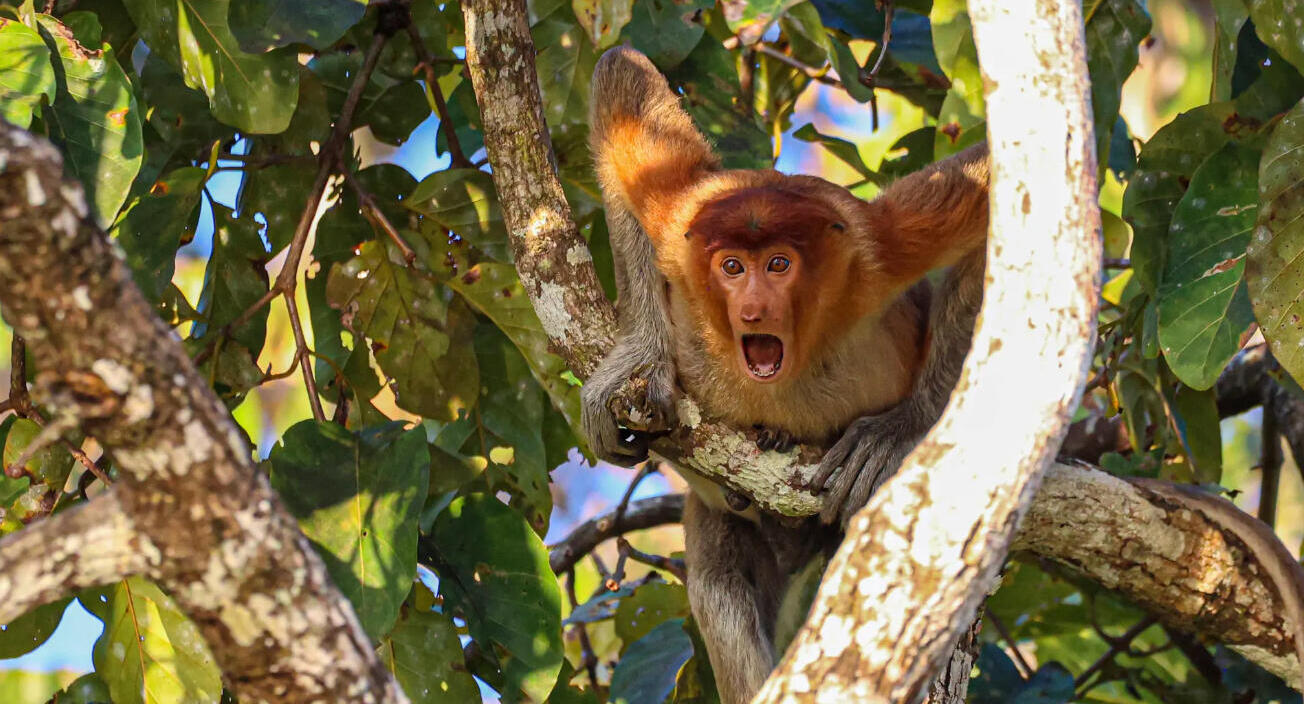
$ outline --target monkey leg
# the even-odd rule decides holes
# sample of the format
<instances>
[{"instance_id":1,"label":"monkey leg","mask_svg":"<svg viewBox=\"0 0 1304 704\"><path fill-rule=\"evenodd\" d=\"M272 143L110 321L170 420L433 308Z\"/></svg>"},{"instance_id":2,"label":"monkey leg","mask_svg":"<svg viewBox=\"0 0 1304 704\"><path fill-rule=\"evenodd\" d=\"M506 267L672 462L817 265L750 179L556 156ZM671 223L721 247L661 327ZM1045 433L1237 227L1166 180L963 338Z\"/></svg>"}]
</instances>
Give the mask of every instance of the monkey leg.
<instances>
[{"instance_id":1,"label":"monkey leg","mask_svg":"<svg viewBox=\"0 0 1304 704\"><path fill-rule=\"evenodd\" d=\"M684 519L688 579L687 590L692 611L705 641L723 704L748 704L774 667L773 628L783 583L774 555L757 526L747 520L706 506L694 493L690 493L685 504Z\"/></svg>"}]
</instances>

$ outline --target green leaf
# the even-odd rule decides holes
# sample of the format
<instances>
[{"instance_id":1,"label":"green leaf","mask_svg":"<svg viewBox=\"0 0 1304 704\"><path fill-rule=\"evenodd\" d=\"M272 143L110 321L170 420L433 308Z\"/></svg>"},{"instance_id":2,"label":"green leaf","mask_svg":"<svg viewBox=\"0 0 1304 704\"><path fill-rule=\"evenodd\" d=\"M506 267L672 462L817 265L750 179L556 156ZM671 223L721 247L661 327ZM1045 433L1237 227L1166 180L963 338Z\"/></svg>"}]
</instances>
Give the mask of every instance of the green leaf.
<instances>
[{"instance_id":1,"label":"green leaf","mask_svg":"<svg viewBox=\"0 0 1304 704\"><path fill-rule=\"evenodd\" d=\"M460 411L473 407L480 385L476 362L469 342L474 320L464 305L450 305L435 283L407 267L401 255L389 241L370 241L361 246L359 255L331 268L326 294L331 305L342 312L344 323L355 335L364 335L377 346L376 358L382 369L394 379L398 403L405 409L422 416L447 421L456 419Z\"/></svg>"},{"instance_id":2,"label":"green leaf","mask_svg":"<svg viewBox=\"0 0 1304 704\"><path fill-rule=\"evenodd\" d=\"M1210 102L1226 101L1233 97L1233 78L1237 62L1238 51L1237 40L1248 16L1248 11L1244 0L1212 0L1214 14L1213 51Z\"/></svg>"},{"instance_id":3,"label":"green leaf","mask_svg":"<svg viewBox=\"0 0 1304 704\"><path fill-rule=\"evenodd\" d=\"M34 453L21 467L17 467L17 462L41 432L41 427L28 419L17 419L9 427L4 441L3 460L5 468L20 468L23 477L15 479L7 475L0 477L0 494L11 502L6 508L4 518L8 520L26 521L39 516L48 515L53 509L74 464L74 458L64 446L57 442L47 445Z\"/></svg>"},{"instance_id":4,"label":"green leaf","mask_svg":"<svg viewBox=\"0 0 1304 704\"><path fill-rule=\"evenodd\" d=\"M475 495L455 499L435 522L431 543L436 547L441 590L447 608L458 610L466 621L472 637L490 657L496 656L508 686L501 693L505 701L520 701L519 691L534 701L542 701L554 687L563 659L560 617L561 597L559 584L548 563L548 553L541 540L520 515L491 496Z\"/></svg>"},{"instance_id":5,"label":"green leaf","mask_svg":"<svg viewBox=\"0 0 1304 704\"><path fill-rule=\"evenodd\" d=\"M667 74L671 88L684 97L684 105L699 129L713 142L725 168L768 168L772 166L773 145L769 136L757 123L753 111L749 110L745 114L733 105L740 95L740 84L734 55L712 37L706 35L686 59L674 70Z\"/></svg>"},{"instance_id":6,"label":"green leaf","mask_svg":"<svg viewBox=\"0 0 1304 704\"><path fill-rule=\"evenodd\" d=\"M759 40L766 30L781 14L801 0L728 0L722 4L726 21L731 32L739 36L742 42L749 45Z\"/></svg>"},{"instance_id":7,"label":"green leaf","mask_svg":"<svg viewBox=\"0 0 1304 704\"><path fill-rule=\"evenodd\" d=\"M1105 162L1110 149L1111 135L1118 117L1122 86L1137 65L1139 44L1149 34L1151 22L1144 9L1134 0L1104 0L1091 6L1095 9L1085 27L1088 58L1088 67L1091 79L1091 98L1098 158Z\"/></svg>"},{"instance_id":8,"label":"green leaf","mask_svg":"<svg viewBox=\"0 0 1304 704\"><path fill-rule=\"evenodd\" d=\"M53 700L59 704L109 704L111 700L111 694L107 686L97 673L89 673L76 679L60 692L56 696Z\"/></svg>"},{"instance_id":9,"label":"green leaf","mask_svg":"<svg viewBox=\"0 0 1304 704\"><path fill-rule=\"evenodd\" d=\"M638 588L632 596L621 600L614 615L615 633L626 645L626 655L636 642L672 619L675 624L682 624L682 619L689 614L689 604L685 587L680 584L672 584L661 581L651 581Z\"/></svg>"},{"instance_id":10,"label":"green leaf","mask_svg":"<svg viewBox=\"0 0 1304 704\"><path fill-rule=\"evenodd\" d=\"M1249 245L1247 279L1257 319L1276 359L1297 380L1304 379L1304 256L1304 170L1304 101L1300 101L1277 125L1266 146L1259 167L1259 210L1255 233Z\"/></svg>"},{"instance_id":11,"label":"green leaf","mask_svg":"<svg viewBox=\"0 0 1304 704\"><path fill-rule=\"evenodd\" d=\"M1224 126L1230 124L1235 109L1229 102L1203 106L1179 115L1152 136L1139 155L1136 169L1124 194L1122 213L1125 222L1132 226L1134 235L1131 258L1136 277L1146 291L1152 294L1157 289L1164 267L1165 253L1168 246L1168 232L1173 213L1197 167L1211 154L1227 143L1233 137Z\"/></svg>"},{"instance_id":12,"label":"green leaf","mask_svg":"<svg viewBox=\"0 0 1304 704\"><path fill-rule=\"evenodd\" d=\"M40 106L42 98L53 99L57 88L50 50L37 32L20 22L0 17L0 118L24 129L30 125L34 110Z\"/></svg>"},{"instance_id":13,"label":"green leaf","mask_svg":"<svg viewBox=\"0 0 1304 704\"><path fill-rule=\"evenodd\" d=\"M179 611L173 600L152 583L140 577L132 577L113 586L109 592L104 631L94 646L93 657L96 672L108 687L115 704L205 704L218 701L222 693L221 674L197 627Z\"/></svg>"},{"instance_id":14,"label":"green leaf","mask_svg":"<svg viewBox=\"0 0 1304 704\"><path fill-rule=\"evenodd\" d=\"M500 262L509 262L507 232L502 220L502 214L490 174L474 169L452 169L433 173L421 181L403 202L404 206L427 217L476 247L482 252Z\"/></svg>"},{"instance_id":15,"label":"green leaf","mask_svg":"<svg viewBox=\"0 0 1304 704\"><path fill-rule=\"evenodd\" d=\"M632 16L622 35L622 39L627 39L633 47L646 55L663 71L671 70L680 64L700 41L705 29L703 24L693 20L695 15L712 7L714 3L709 0L635 0L632 7Z\"/></svg>"},{"instance_id":16,"label":"green leaf","mask_svg":"<svg viewBox=\"0 0 1304 704\"><path fill-rule=\"evenodd\" d=\"M570 383L565 376L568 370L564 361L550 351L550 343L513 266L486 262L475 266L465 276L449 279L448 286L461 294L472 307L489 318L516 346L528 364L535 379L548 394L553 406L559 410L573 429L580 430L579 394L578 387Z\"/></svg>"},{"instance_id":17,"label":"green leaf","mask_svg":"<svg viewBox=\"0 0 1304 704\"><path fill-rule=\"evenodd\" d=\"M145 104L150 108L146 111L148 122L166 142L185 154L207 154L214 141L225 141L234 136L234 129L217 121L209 110L207 97L201 92L187 87L178 71L154 52L146 57L140 78L140 87Z\"/></svg>"},{"instance_id":18,"label":"green leaf","mask_svg":"<svg viewBox=\"0 0 1304 704\"><path fill-rule=\"evenodd\" d=\"M810 2L800 2L788 10L780 19L780 26L783 36L787 38L793 58L810 66L823 67L828 61L831 48L829 36L816 6Z\"/></svg>"},{"instance_id":19,"label":"green leaf","mask_svg":"<svg viewBox=\"0 0 1304 704\"><path fill-rule=\"evenodd\" d=\"M1183 451L1194 468L1195 476L1199 483L1219 483L1222 476L1222 449L1219 414L1214 389L1200 391L1186 386L1178 386L1174 391L1172 385L1165 385L1164 391L1170 400L1172 416Z\"/></svg>"},{"instance_id":20,"label":"green leaf","mask_svg":"<svg viewBox=\"0 0 1304 704\"><path fill-rule=\"evenodd\" d=\"M192 329L192 337L202 338L211 331L215 333L236 319L269 291L269 280L266 268L269 256L258 233L259 225L250 216L234 217L234 211L219 203L213 203L214 216L213 249L207 265L197 310L203 317ZM256 360L265 344L268 308L264 306L239 327L230 331L230 338L248 349Z\"/></svg>"},{"instance_id":21,"label":"green leaf","mask_svg":"<svg viewBox=\"0 0 1304 704\"><path fill-rule=\"evenodd\" d=\"M683 627L683 619L673 619L663 622L640 639L630 645L620 659L612 676L609 700L613 704L651 704L665 701L674 689L679 672L693 654L693 644Z\"/></svg>"},{"instance_id":22,"label":"green leaf","mask_svg":"<svg viewBox=\"0 0 1304 704\"><path fill-rule=\"evenodd\" d=\"M203 91L208 98L211 111L221 121L252 135L278 133L286 129L295 110L298 94L297 53L291 47L264 54L249 54L241 50L227 23L229 0L124 0L125 4L148 46L181 71L187 85Z\"/></svg>"},{"instance_id":23,"label":"green leaf","mask_svg":"<svg viewBox=\"0 0 1304 704\"><path fill-rule=\"evenodd\" d=\"M1240 346L1239 338L1254 318L1243 280L1246 248L1258 209L1257 167L1260 152L1230 143L1211 156L1194 173L1191 183L1175 210L1168 234L1169 249L1159 292L1159 341L1171 369L1185 384L1197 389L1208 389Z\"/></svg>"},{"instance_id":24,"label":"green leaf","mask_svg":"<svg viewBox=\"0 0 1304 704\"><path fill-rule=\"evenodd\" d=\"M130 204L110 231L126 254L126 260L135 281L147 300L155 301L160 299L172 280L177 250L181 243L193 237L199 214L199 202L206 175L205 169L197 167L180 167L156 182L150 190Z\"/></svg>"},{"instance_id":25,"label":"green leaf","mask_svg":"<svg viewBox=\"0 0 1304 704\"><path fill-rule=\"evenodd\" d=\"M543 94L543 103L546 121L552 130L566 124L587 123L590 81L598 54L583 28L566 17L566 13L553 13L531 28L531 33L538 51L536 57L536 69Z\"/></svg>"},{"instance_id":26,"label":"green leaf","mask_svg":"<svg viewBox=\"0 0 1304 704\"><path fill-rule=\"evenodd\" d=\"M304 421L291 427L270 455L272 483L326 563L333 581L351 601L362 625L373 638L386 633L393 624L416 575L417 520L427 492L429 457L421 428L405 432L398 422L353 433L336 424Z\"/></svg>"},{"instance_id":27,"label":"green leaf","mask_svg":"<svg viewBox=\"0 0 1304 704\"><path fill-rule=\"evenodd\" d=\"M633 0L571 0L571 5L575 16L591 41L600 50L615 44L622 30L631 21Z\"/></svg>"},{"instance_id":28,"label":"green leaf","mask_svg":"<svg viewBox=\"0 0 1304 704\"><path fill-rule=\"evenodd\" d=\"M842 162L857 171L864 179L879 185L885 185L888 181L865 164L856 144L844 139L822 134L816 129L813 123L808 123L794 132L793 137L806 142L819 144Z\"/></svg>"},{"instance_id":29,"label":"green leaf","mask_svg":"<svg viewBox=\"0 0 1304 704\"><path fill-rule=\"evenodd\" d=\"M471 675L466 671L464 655L456 628L448 616L434 611L419 610L410 604L404 604L401 617L390 632L380 642L377 652L385 666L393 674L412 704L461 704L480 700L479 689Z\"/></svg>"},{"instance_id":30,"label":"green leaf","mask_svg":"<svg viewBox=\"0 0 1304 704\"><path fill-rule=\"evenodd\" d=\"M1247 0L1250 17L1254 22L1258 35L1266 45L1272 48L1299 70L1304 72L1304 25L1299 20L1304 17L1304 0Z\"/></svg>"},{"instance_id":31,"label":"green leaf","mask_svg":"<svg viewBox=\"0 0 1304 704\"><path fill-rule=\"evenodd\" d=\"M8 659L18 657L32 651L47 641L61 621L70 598L65 598L38 607L0 628L0 658Z\"/></svg>"},{"instance_id":32,"label":"green leaf","mask_svg":"<svg viewBox=\"0 0 1304 704\"><path fill-rule=\"evenodd\" d=\"M373 73L360 98L353 122L354 127L370 126L375 137L387 143L397 145L402 144L416 127L431 114L422 87L409 75L401 80L381 73ZM314 59L310 65L313 72L320 77L327 89L328 107L332 115L339 114L356 75L361 69L364 58L363 52L356 51L349 53L328 53Z\"/></svg>"},{"instance_id":33,"label":"green leaf","mask_svg":"<svg viewBox=\"0 0 1304 704\"><path fill-rule=\"evenodd\" d=\"M58 89L56 99L45 109L44 118L52 139L61 149L65 158L65 169L82 183L96 223L107 229L123 203L141 164L143 148L140 116L130 82L110 47L103 44L99 50L88 49L77 42L69 29L52 18L41 14L39 31L47 46L59 59L54 68Z\"/></svg>"},{"instance_id":34,"label":"green leaf","mask_svg":"<svg viewBox=\"0 0 1304 704\"><path fill-rule=\"evenodd\" d=\"M935 0L930 15L930 19L938 63L952 83L940 110L934 149L936 158L941 159L985 138L985 105L982 90L982 81L965 0Z\"/></svg>"},{"instance_id":35,"label":"green leaf","mask_svg":"<svg viewBox=\"0 0 1304 704\"><path fill-rule=\"evenodd\" d=\"M243 50L255 54L296 43L302 43L319 50L328 48L363 17L366 7L366 0L315 0L311 2L285 2L281 0L241 0L232 4L228 17L231 31Z\"/></svg>"}]
</instances>

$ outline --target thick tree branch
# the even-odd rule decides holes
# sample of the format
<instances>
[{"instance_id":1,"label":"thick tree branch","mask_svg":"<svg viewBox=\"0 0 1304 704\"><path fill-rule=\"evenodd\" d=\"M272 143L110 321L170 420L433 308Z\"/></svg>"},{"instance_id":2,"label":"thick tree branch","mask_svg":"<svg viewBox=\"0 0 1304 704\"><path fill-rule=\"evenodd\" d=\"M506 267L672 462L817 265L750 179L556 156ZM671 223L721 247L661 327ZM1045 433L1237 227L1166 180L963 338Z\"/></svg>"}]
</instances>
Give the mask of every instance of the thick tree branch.
<instances>
[{"instance_id":1,"label":"thick tree branch","mask_svg":"<svg viewBox=\"0 0 1304 704\"><path fill-rule=\"evenodd\" d=\"M376 657L350 606L330 582L324 566L251 459L250 450L222 404L195 369L182 346L134 287L120 251L89 220L81 187L62 181L62 159L50 144L16 128L0 125L0 298L6 318L40 361L35 394L61 417L73 418L111 454L122 473L113 489L131 525L149 540L150 576L166 588L205 636L230 686L243 701L397 702L405 699Z\"/></svg>"},{"instance_id":2,"label":"thick tree branch","mask_svg":"<svg viewBox=\"0 0 1304 704\"><path fill-rule=\"evenodd\" d=\"M0 542L0 623L9 623L32 609L82 589L99 586L156 569L161 555L150 540L138 532L120 502L117 489L108 489L90 502L42 520L10 535Z\"/></svg>"},{"instance_id":3,"label":"thick tree branch","mask_svg":"<svg viewBox=\"0 0 1304 704\"><path fill-rule=\"evenodd\" d=\"M853 520L820 588L811 615L756 701L807 701L824 700L902 702L916 699L972 620L1003 562L1014 531L1058 445L1086 378L1095 321L1100 260L1093 143L1081 13L1076 3L1019 3L1007 6L992 0L972 0L969 6L984 79L992 169L988 280L983 310L957 391L940 421L900 470ZM1069 272L1066 276L1045 277L1047 271ZM1012 45L1007 38L1018 35L1026 39Z\"/></svg>"}]
</instances>

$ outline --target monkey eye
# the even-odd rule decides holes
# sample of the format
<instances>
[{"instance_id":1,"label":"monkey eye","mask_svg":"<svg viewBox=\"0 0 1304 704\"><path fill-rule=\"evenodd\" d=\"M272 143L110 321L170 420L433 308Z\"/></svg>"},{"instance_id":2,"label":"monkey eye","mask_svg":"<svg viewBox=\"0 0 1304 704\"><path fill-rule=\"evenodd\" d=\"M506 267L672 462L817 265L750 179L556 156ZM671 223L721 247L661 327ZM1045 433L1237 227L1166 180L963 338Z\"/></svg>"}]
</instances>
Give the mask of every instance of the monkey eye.
<instances>
[{"instance_id":1,"label":"monkey eye","mask_svg":"<svg viewBox=\"0 0 1304 704\"><path fill-rule=\"evenodd\" d=\"M722 271L727 275L732 277L737 276L743 273L745 268L741 261L735 257L728 257L721 264Z\"/></svg>"},{"instance_id":2,"label":"monkey eye","mask_svg":"<svg viewBox=\"0 0 1304 704\"><path fill-rule=\"evenodd\" d=\"M787 257L780 255L776 255L769 260L767 267L768 271L775 273L782 273L788 270L790 266L790 261Z\"/></svg>"}]
</instances>

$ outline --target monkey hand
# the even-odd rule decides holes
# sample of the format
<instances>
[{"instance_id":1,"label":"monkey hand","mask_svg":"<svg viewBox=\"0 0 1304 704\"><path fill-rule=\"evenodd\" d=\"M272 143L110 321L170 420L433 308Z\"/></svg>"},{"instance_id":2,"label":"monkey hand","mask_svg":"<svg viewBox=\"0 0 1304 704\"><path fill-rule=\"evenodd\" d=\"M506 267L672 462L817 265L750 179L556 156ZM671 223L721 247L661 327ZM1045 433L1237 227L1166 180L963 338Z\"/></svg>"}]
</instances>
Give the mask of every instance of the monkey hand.
<instances>
[{"instance_id":1,"label":"monkey hand","mask_svg":"<svg viewBox=\"0 0 1304 704\"><path fill-rule=\"evenodd\" d=\"M627 467L647 458L647 441L652 437L669 431L675 423L675 370L672 361L659 359L646 359L647 354L622 341L617 345L585 383L581 390L582 420L589 447L598 458Z\"/></svg>"},{"instance_id":2,"label":"monkey hand","mask_svg":"<svg viewBox=\"0 0 1304 704\"><path fill-rule=\"evenodd\" d=\"M865 504L878 487L896 472L904 458L920 441L928 428L919 429L907 404L877 415L865 416L855 420L823 458L807 488L814 494L829 490L820 519L827 525L838 520L844 529L852 516Z\"/></svg>"}]
</instances>

